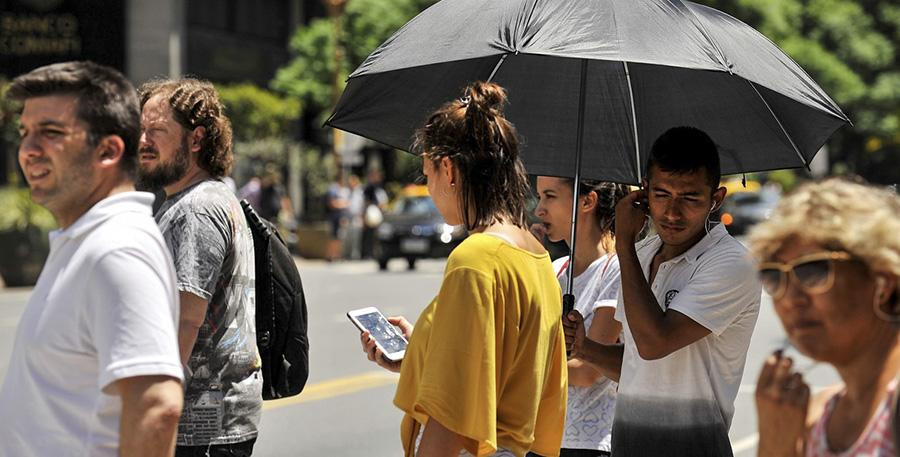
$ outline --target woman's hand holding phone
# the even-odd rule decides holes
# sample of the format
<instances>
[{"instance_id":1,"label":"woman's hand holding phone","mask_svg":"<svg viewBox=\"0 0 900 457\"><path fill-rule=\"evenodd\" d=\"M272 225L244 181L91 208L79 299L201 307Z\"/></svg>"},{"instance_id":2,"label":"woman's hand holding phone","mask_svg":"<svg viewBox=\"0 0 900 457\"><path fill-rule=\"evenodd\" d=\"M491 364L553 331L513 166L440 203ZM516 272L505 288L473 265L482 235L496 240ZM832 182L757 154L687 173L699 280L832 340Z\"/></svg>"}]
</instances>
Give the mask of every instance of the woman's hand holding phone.
<instances>
[{"instance_id":1,"label":"woman's hand holding phone","mask_svg":"<svg viewBox=\"0 0 900 457\"><path fill-rule=\"evenodd\" d=\"M360 333L360 339L363 350L366 353L369 360L374 362L378 365L392 372L399 373L401 368L402 360L394 362L387 359L376 345L375 340L367 330ZM389 323L399 328L403 336L408 340L412 334L413 326L408 320L401 316L396 316L392 317L386 317Z\"/></svg>"}]
</instances>

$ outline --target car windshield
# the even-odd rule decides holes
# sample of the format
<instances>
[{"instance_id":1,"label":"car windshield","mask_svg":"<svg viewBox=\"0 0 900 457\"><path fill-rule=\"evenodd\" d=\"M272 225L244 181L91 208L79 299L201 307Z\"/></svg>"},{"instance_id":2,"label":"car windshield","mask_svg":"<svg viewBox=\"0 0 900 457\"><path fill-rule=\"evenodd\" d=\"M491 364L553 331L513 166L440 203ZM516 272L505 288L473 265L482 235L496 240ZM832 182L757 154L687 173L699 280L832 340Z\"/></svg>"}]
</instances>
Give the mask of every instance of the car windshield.
<instances>
[{"instance_id":1,"label":"car windshield","mask_svg":"<svg viewBox=\"0 0 900 457\"><path fill-rule=\"evenodd\" d=\"M432 199L426 196L420 197L405 197L398 200L395 205L394 209L394 213L406 216L419 216L430 215L436 213L437 209Z\"/></svg>"}]
</instances>

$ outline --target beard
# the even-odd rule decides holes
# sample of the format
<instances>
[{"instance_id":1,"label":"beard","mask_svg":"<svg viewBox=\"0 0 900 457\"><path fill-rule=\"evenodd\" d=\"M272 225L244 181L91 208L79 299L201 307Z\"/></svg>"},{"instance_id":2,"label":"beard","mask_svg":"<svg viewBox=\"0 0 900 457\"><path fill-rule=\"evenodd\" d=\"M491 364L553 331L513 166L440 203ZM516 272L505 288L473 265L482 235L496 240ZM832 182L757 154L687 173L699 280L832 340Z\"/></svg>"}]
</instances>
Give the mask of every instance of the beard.
<instances>
[{"instance_id":1,"label":"beard","mask_svg":"<svg viewBox=\"0 0 900 457\"><path fill-rule=\"evenodd\" d=\"M159 190L179 180L184 177L190 166L190 161L188 151L188 138L186 134L182 139L180 146L174 153L170 161L159 160L159 164L154 168L146 168L140 165L136 185L137 190L152 191ZM155 152L159 158L158 150L150 148L145 148L141 151Z\"/></svg>"}]
</instances>

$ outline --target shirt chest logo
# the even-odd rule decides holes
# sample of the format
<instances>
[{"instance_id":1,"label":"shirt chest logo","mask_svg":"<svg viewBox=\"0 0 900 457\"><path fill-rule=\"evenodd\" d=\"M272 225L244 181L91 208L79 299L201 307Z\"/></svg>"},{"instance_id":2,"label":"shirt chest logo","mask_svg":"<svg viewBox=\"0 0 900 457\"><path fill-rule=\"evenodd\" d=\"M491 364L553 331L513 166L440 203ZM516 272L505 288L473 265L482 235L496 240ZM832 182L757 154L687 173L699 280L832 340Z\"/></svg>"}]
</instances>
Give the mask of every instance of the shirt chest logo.
<instances>
[{"instance_id":1,"label":"shirt chest logo","mask_svg":"<svg viewBox=\"0 0 900 457\"><path fill-rule=\"evenodd\" d=\"M668 308L671 302L679 292L678 290L673 289L668 291L667 291L665 295L665 308Z\"/></svg>"}]
</instances>

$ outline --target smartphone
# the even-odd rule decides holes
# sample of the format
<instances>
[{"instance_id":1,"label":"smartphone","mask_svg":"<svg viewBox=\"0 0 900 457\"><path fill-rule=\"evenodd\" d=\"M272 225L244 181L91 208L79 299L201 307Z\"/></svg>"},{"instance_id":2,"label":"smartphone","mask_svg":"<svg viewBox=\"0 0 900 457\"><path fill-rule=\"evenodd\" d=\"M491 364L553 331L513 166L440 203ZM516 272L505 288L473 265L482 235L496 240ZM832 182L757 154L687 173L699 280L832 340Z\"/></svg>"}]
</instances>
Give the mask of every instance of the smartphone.
<instances>
[{"instance_id":1,"label":"smartphone","mask_svg":"<svg viewBox=\"0 0 900 457\"><path fill-rule=\"evenodd\" d=\"M408 343L401 333L398 328L391 324L377 308L373 307L367 307L350 311L347 314L348 318L362 331L367 331L372 335L375 340L376 345L382 352L385 358L390 361L395 362L402 360Z\"/></svg>"}]
</instances>

